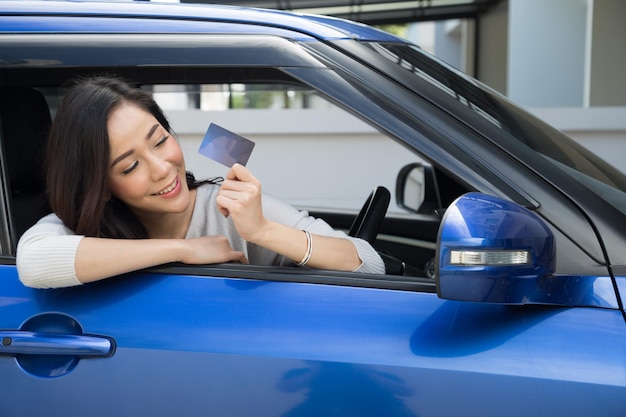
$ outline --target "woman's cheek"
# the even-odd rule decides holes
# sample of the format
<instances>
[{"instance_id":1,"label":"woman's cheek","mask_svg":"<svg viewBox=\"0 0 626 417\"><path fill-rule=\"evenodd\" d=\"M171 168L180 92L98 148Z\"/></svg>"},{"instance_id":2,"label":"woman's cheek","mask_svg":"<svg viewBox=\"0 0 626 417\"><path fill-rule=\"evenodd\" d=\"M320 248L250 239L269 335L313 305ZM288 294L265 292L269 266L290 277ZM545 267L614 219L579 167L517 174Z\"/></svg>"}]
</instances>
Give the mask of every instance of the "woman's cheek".
<instances>
[{"instance_id":1,"label":"woman's cheek","mask_svg":"<svg viewBox=\"0 0 626 417\"><path fill-rule=\"evenodd\" d=\"M140 176L130 175L114 179L109 182L111 193L122 200L127 200L143 196L147 192L148 188L145 180L141 179Z\"/></svg>"}]
</instances>

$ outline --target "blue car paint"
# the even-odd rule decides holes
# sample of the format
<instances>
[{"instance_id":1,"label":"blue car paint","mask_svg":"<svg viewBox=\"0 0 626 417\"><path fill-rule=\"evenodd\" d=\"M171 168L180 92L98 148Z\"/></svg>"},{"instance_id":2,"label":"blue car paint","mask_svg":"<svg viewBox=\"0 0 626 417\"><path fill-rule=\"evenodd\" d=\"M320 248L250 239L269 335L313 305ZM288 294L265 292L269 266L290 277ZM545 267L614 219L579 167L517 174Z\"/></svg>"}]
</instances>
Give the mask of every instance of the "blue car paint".
<instances>
[{"instance_id":1,"label":"blue car paint","mask_svg":"<svg viewBox=\"0 0 626 417\"><path fill-rule=\"evenodd\" d=\"M90 333L115 336L117 347L113 356L105 359L82 359L72 372L60 378L37 378L21 370L14 357L0 356L0 374L13 383L28 386L29 390L11 390L11 399L0 389L0 401L7 416L38 409L29 398L54 398L84 392L86 380L97 395L73 395L66 405L69 416L88 411L93 416L142 410L154 415L170 415L178 409L193 410L192 415L201 415L203 410L219 416L242 415L243 410L258 409L260 415L467 415L484 415L507 409L507 415L614 415L626 402L616 403L613 397L624 390L626 379L623 369L614 366L625 357L624 324L620 311L608 309L506 306L445 301L426 293L292 283L139 273L88 286L47 291L29 289L20 285L13 266L0 267L5 286L0 301L3 310L0 329L20 327L15 318L60 311L76 319ZM553 392L555 404L541 404L544 389ZM153 404L134 404L133 399L148 396L155 399ZM581 333L595 343L581 343ZM603 404L599 399L612 397L611 401ZM512 408L511 397L520 401ZM128 376L134 386L123 383Z\"/></svg>"},{"instance_id":2,"label":"blue car paint","mask_svg":"<svg viewBox=\"0 0 626 417\"><path fill-rule=\"evenodd\" d=\"M158 28L167 21L181 23L179 30L190 33L194 28L194 21L205 21L229 23L235 22L242 25L270 27L297 32L316 39L325 41L347 39L405 42L406 41L380 30L350 22L343 22L339 20L334 24L330 24L331 19L327 19L304 15L297 16L276 10L244 8L218 5L195 7L188 4L186 8L170 7L165 4L152 3L141 9L141 17L159 18L157 25L154 20L144 25ZM80 7L85 7L84 15L108 17L115 14L128 24L124 27L124 31L131 29L138 11L132 3L92 3L86 4L67 2L51 2L47 9L49 14L64 16L81 15ZM10 5L8 13L15 13L18 9L25 14L38 14L45 5L35 2L26 1L18 5ZM102 28L97 28L97 18L95 22L96 26L91 28L85 28L78 18L62 29L66 31L95 30L111 31L113 28L104 24ZM22 30L39 32L42 28L38 24L21 27ZM6 8L0 2L0 13Z\"/></svg>"},{"instance_id":3,"label":"blue car paint","mask_svg":"<svg viewBox=\"0 0 626 417\"><path fill-rule=\"evenodd\" d=\"M70 33L74 32L79 33L166 33L170 32L181 33L197 33L210 32L262 34L279 36L303 42L318 41L312 36L282 28L270 28L232 22L220 22L207 26L206 22L179 20L165 20L157 27L151 22L144 19L136 19L132 18L120 19L101 18L79 19L75 17L61 17L52 21L48 18L42 17L27 17L29 18L0 16L0 32L15 33L42 33L59 32Z\"/></svg>"}]
</instances>

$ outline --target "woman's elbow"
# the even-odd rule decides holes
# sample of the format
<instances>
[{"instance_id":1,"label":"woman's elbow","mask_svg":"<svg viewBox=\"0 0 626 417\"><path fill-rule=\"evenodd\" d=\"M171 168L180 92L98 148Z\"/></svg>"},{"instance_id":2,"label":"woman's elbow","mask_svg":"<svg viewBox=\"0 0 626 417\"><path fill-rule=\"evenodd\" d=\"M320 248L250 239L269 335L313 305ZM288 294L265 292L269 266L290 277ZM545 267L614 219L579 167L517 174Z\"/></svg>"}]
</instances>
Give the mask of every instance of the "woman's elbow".
<instances>
[{"instance_id":1,"label":"woman's elbow","mask_svg":"<svg viewBox=\"0 0 626 417\"><path fill-rule=\"evenodd\" d=\"M64 262L57 260L44 260L45 258L39 257L26 251L20 252L19 249L16 259L16 263L18 278L24 286L32 288L45 289L67 287L81 285L81 282L77 279L73 268L67 266Z\"/></svg>"},{"instance_id":2,"label":"woman's elbow","mask_svg":"<svg viewBox=\"0 0 626 417\"><path fill-rule=\"evenodd\" d=\"M17 271L18 277L20 281L24 286L32 288L49 288L45 283L45 281L42 276L42 274L39 274L31 268L26 265L18 260L17 263Z\"/></svg>"}]
</instances>

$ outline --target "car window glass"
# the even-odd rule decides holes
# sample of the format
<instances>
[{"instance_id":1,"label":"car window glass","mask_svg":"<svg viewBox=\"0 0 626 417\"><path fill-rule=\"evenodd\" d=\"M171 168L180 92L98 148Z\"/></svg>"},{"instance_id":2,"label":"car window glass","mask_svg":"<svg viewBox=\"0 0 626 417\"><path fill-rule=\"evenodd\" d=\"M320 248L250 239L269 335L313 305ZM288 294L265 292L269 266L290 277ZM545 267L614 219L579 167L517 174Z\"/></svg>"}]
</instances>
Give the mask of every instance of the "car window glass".
<instances>
[{"instance_id":1,"label":"car window glass","mask_svg":"<svg viewBox=\"0 0 626 417\"><path fill-rule=\"evenodd\" d=\"M610 186L590 176L573 169L553 159L552 162L560 166L564 170L568 172L582 184L593 190L604 200L610 203L615 207L621 210L621 212L626 214L626 194L620 190Z\"/></svg>"},{"instance_id":2,"label":"car window glass","mask_svg":"<svg viewBox=\"0 0 626 417\"><path fill-rule=\"evenodd\" d=\"M616 193L626 193L626 176L619 171L555 129L527 114L496 92L443 63L432 65L436 58L426 57L424 52L414 45L407 44L370 42L364 44L383 57L425 81L456 101L498 129L504 131L505 135L491 135L492 140L499 146L505 147L512 155L523 159L522 151L542 155L541 161L554 161L552 168L556 167L574 179L586 177L596 180L580 182L600 197L607 194L603 190L605 186L614 188ZM531 165L539 159L530 156L525 162ZM620 210L624 210L623 206L616 206Z\"/></svg>"}]
</instances>

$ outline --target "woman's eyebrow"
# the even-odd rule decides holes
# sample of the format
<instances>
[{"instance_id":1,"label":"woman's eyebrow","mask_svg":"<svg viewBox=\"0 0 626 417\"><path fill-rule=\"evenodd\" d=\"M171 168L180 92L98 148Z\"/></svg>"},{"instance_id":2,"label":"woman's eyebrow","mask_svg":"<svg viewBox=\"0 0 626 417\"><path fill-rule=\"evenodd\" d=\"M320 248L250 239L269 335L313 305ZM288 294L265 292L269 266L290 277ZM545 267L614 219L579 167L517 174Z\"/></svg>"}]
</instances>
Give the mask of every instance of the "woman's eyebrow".
<instances>
[{"instance_id":1,"label":"woman's eyebrow","mask_svg":"<svg viewBox=\"0 0 626 417\"><path fill-rule=\"evenodd\" d=\"M112 168L118 163L125 158L131 155L134 151L135 150L130 150L126 152L125 152L113 160L110 167Z\"/></svg>"},{"instance_id":2,"label":"woman's eyebrow","mask_svg":"<svg viewBox=\"0 0 626 417\"><path fill-rule=\"evenodd\" d=\"M122 160L130 155L135 151L131 150L130 150L122 154L113 160L110 167L112 168L114 166ZM158 129L159 125L158 123L152 126L148 132L146 136L146 140L149 140L157 129Z\"/></svg>"},{"instance_id":3,"label":"woman's eyebrow","mask_svg":"<svg viewBox=\"0 0 626 417\"><path fill-rule=\"evenodd\" d=\"M159 126L158 122L157 124L154 124L148 132L146 136L146 139L150 139Z\"/></svg>"}]
</instances>

